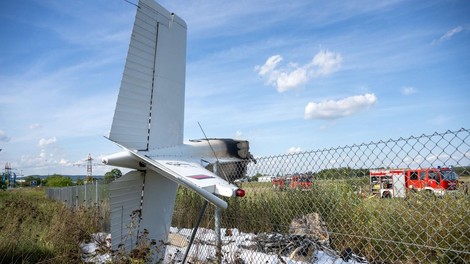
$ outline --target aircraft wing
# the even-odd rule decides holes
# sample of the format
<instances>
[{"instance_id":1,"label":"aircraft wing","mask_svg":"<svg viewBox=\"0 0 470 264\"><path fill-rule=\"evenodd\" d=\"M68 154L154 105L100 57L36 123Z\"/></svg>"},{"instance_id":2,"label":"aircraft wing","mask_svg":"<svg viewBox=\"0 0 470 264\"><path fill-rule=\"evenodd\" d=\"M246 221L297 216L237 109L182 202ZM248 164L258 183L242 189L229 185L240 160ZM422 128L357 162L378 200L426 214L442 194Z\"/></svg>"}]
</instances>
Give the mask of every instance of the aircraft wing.
<instances>
[{"instance_id":1,"label":"aircraft wing","mask_svg":"<svg viewBox=\"0 0 470 264\"><path fill-rule=\"evenodd\" d=\"M133 151L117 143L116 144L125 150L135 159L145 164L147 168L177 183L193 190L196 192L209 202L218 207L227 208L227 203L215 195L213 194L217 194L228 197L235 196L238 190L238 187L229 183L213 173L207 170L199 164L193 162L173 160L154 160L149 157L135 151Z\"/></svg>"}]
</instances>

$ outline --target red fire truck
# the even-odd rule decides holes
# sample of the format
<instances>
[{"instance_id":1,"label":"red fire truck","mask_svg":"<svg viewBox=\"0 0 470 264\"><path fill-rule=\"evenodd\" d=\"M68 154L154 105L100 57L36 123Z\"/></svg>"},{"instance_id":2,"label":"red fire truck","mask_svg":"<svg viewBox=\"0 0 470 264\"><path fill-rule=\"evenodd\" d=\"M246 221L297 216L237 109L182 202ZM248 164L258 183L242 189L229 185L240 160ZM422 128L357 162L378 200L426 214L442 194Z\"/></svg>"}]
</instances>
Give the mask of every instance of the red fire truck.
<instances>
[{"instance_id":1,"label":"red fire truck","mask_svg":"<svg viewBox=\"0 0 470 264\"><path fill-rule=\"evenodd\" d=\"M312 178L311 176L307 176L299 175L301 176L283 177L277 177L272 179L273 188L278 189L285 189L289 188L298 189L307 189L311 187L312 185Z\"/></svg>"},{"instance_id":2,"label":"red fire truck","mask_svg":"<svg viewBox=\"0 0 470 264\"><path fill-rule=\"evenodd\" d=\"M458 180L458 175L450 168L439 168L409 169L374 170L370 170L370 179L371 193L383 198L400 197L406 197L406 190L426 191L438 195L442 195L447 192L451 192L457 190Z\"/></svg>"}]
</instances>

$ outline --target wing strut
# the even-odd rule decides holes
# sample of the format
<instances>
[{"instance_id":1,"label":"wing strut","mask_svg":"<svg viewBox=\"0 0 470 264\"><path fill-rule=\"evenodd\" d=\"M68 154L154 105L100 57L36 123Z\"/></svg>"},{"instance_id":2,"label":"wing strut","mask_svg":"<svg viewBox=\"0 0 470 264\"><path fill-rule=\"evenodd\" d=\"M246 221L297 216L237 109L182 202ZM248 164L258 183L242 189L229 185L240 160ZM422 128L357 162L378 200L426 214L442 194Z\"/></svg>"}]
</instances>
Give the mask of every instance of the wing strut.
<instances>
[{"instance_id":1,"label":"wing strut","mask_svg":"<svg viewBox=\"0 0 470 264\"><path fill-rule=\"evenodd\" d=\"M208 204L208 200L204 200L204 203L198 218L197 221L196 225L194 228L188 245L182 262L183 264L185 263L191 247L194 241L198 228L203 217Z\"/></svg>"}]
</instances>

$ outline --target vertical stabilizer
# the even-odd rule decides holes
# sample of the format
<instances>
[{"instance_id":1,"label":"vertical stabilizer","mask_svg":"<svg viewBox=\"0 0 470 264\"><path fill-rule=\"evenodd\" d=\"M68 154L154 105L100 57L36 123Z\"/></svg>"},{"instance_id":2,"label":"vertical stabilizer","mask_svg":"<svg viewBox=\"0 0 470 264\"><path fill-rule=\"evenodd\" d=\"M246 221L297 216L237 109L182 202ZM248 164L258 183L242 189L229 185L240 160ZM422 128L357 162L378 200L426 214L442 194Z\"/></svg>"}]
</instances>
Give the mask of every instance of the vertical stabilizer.
<instances>
[{"instance_id":1,"label":"vertical stabilizer","mask_svg":"<svg viewBox=\"0 0 470 264\"><path fill-rule=\"evenodd\" d=\"M139 150L146 150L177 145L183 143L185 72L186 46L186 24L182 19L171 13L152 0L140 0L138 6L130 44L110 134L110 139L129 148Z\"/></svg>"},{"instance_id":2,"label":"vertical stabilizer","mask_svg":"<svg viewBox=\"0 0 470 264\"><path fill-rule=\"evenodd\" d=\"M152 171L141 172L137 171L132 171L111 183L110 190L111 212L111 233L113 249L116 250L120 247L124 247L125 251L129 252L132 249L140 242L145 232L149 235L144 242L150 242L153 238L157 243L153 257L158 261L164 258L169 231L174 208L175 201L178 184Z\"/></svg>"},{"instance_id":3,"label":"vertical stabilizer","mask_svg":"<svg viewBox=\"0 0 470 264\"><path fill-rule=\"evenodd\" d=\"M141 212L142 206L142 197L144 173L137 171L131 171L111 183L110 188L111 225L112 248L117 249L119 245L124 247L126 251L129 251L136 245L140 224L138 212Z\"/></svg>"}]
</instances>

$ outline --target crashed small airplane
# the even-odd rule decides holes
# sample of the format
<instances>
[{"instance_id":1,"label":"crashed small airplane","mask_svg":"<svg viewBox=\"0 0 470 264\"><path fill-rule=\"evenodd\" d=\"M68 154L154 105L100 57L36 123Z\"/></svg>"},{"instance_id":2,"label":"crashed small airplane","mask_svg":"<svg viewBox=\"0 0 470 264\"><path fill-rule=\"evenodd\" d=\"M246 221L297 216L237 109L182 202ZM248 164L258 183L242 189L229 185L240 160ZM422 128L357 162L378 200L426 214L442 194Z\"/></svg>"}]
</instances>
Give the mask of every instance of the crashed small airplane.
<instances>
[{"instance_id":1,"label":"crashed small airplane","mask_svg":"<svg viewBox=\"0 0 470 264\"><path fill-rule=\"evenodd\" d=\"M183 144L186 52L186 23L173 13L169 12L153 0L139 0L132 34L109 138L124 150L103 158L103 163L108 165L134 169L112 183L110 189L112 245L115 250L119 244L129 250L138 242L138 236L143 233L144 229L148 231L147 239L154 239L163 243L167 242L177 191L179 185L189 188L217 207L227 208L227 203L216 195L229 197L243 196L246 192L230 182L245 175L247 164L252 160L248 141L231 139L210 139L192 140ZM209 170L215 167L215 163L225 180Z\"/></svg>"}]
</instances>

